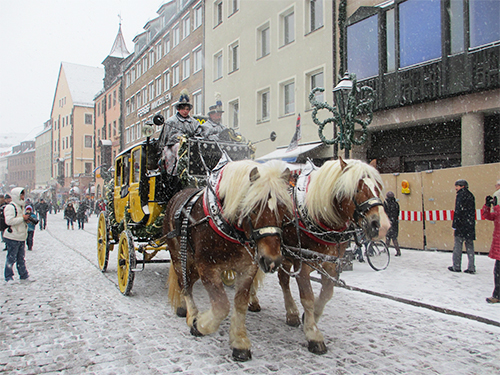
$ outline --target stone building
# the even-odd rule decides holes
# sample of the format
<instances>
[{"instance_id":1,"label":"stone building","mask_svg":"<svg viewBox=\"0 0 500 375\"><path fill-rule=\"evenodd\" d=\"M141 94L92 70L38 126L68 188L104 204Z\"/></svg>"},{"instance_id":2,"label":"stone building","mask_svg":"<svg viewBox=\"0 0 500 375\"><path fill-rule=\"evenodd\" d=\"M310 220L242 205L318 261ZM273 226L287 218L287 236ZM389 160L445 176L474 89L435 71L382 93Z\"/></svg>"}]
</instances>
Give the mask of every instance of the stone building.
<instances>
[{"instance_id":1,"label":"stone building","mask_svg":"<svg viewBox=\"0 0 500 375\"><path fill-rule=\"evenodd\" d=\"M15 187L21 187L26 188L28 192L31 190L35 189L35 141L23 141L12 148L12 153L7 157L8 163L7 170L8 170L6 186L8 191Z\"/></svg>"}]
</instances>

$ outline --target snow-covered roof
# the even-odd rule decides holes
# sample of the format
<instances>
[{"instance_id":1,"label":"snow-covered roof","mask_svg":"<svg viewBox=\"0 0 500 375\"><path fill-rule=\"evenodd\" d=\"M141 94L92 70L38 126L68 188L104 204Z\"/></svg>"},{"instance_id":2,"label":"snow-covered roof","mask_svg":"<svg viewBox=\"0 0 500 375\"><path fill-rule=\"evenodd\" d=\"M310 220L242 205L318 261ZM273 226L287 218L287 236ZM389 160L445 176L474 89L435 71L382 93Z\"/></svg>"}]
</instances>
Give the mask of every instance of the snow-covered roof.
<instances>
[{"instance_id":1,"label":"snow-covered roof","mask_svg":"<svg viewBox=\"0 0 500 375\"><path fill-rule=\"evenodd\" d=\"M120 23L118 33L116 37L110 53L109 56L121 58L125 58L130 55L130 53L127 48L126 45L121 29L121 25Z\"/></svg>"},{"instance_id":2,"label":"snow-covered roof","mask_svg":"<svg viewBox=\"0 0 500 375\"><path fill-rule=\"evenodd\" d=\"M104 69L65 62L61 63L71 94L71 97L74 105L87 106L93 107L93 99L96 93L103 88Z\"/></svg>"}]
</instances>

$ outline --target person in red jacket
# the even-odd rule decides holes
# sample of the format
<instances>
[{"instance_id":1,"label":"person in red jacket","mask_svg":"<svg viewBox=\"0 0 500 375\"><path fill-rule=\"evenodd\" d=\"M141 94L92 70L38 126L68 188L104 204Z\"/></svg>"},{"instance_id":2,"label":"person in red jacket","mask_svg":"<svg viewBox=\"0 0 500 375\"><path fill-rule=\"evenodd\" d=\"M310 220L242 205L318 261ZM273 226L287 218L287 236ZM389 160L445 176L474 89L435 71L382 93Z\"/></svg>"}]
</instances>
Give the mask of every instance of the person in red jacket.
<instances>
[{"instance_id":1,"label":"person in red jacket","mask_svg":"<svg viewBox=\"0 0 500 375\"><path fill-rule=\"evenodd\" d=\"M489 303L500 303L500 207L498 204L496 197L486 196L486 202L482 209L482 214L485 219L494 221L494 226L493 237L489 255L490 258L495 259L494 274L494 279L495 287L492 296L485 299Z\"/></svg>"}]
</instances>

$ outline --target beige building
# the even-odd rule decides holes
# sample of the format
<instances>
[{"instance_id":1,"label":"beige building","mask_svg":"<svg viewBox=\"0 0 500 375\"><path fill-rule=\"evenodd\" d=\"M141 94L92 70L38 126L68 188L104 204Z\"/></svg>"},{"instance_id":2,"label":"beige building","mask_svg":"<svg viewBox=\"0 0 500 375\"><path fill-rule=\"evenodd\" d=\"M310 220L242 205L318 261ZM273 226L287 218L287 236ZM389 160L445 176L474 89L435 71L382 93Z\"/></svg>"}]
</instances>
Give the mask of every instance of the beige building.
<instances>
[{"instance_id":1,"label":"beige building","mask_svg":"<svg viewBox=\"0 0 500 375\"><path fill-rule=\"evenodd\" d=\"M44 123L43 130L35 136L36 159L35 163L36 177L35 187L39 188L45 188L51 185L55 185L56 180L52 176L52 132L51 121L49 120Z\"/></svg>"},{"instance_id":2,"label":"beige building","mask_svg":"<svg viewBox=\"0 0 500 375\"><path fill-rule=\"evenodd\" d=\"M162 114L166 119L175 113L172 104L177 101L182 90L186 89L194 106L192 114L203 114L203 17L204 1L174 0L161 6L157 12L158 17L148 22L144 27L145 31L134 38L134 53L132 58L126 62L124 70L124 99L125 103L124 144L125 148L138 142L143 139L142 128L147 120L151 120L155 114ZM157 136L162 128L157 126Z\"/></svg>"},{"instance_id":3,"label":"beige building","mask_svg":"<svg viewBox=\"0 0 500 375\"><path fill-rule=\"evenodd\" d=\"M102 80L105 72L100 68L91 67L63 62L60 68L51 112L53 149L52 174L63 187L63 192L67 192L73 186L78 187L80 191L88 187L93 179L92 173L94 166L94 106L93 99L95 95L102 87Z\"/></svg>"},{"instance_id":4,"label":"beige building","mask_svg":"<svg viewBox=\"0 0 500 375\"><path fill-rule=\"evenodd\" d=\"M249 140L256 141L267 138L272 130L278 134L276 143L263 142L258 145L256 157L272 152L278 146L287 146L294 135L297 117L301 115L302 143L318 141L318 127L312 122L311 115L312 110L308 96L313 87L327 88L318 100L331 102L335 70L333 64L333 2L324 0L303 0L251 1L239 0L235 1L206 1L205 74L206 109L215 102L215 94L220 93L224 107L223 124L236 129ZM332 155L332 148L327 148L317 157L328 157Z\"/></svg>"}]
</instances>

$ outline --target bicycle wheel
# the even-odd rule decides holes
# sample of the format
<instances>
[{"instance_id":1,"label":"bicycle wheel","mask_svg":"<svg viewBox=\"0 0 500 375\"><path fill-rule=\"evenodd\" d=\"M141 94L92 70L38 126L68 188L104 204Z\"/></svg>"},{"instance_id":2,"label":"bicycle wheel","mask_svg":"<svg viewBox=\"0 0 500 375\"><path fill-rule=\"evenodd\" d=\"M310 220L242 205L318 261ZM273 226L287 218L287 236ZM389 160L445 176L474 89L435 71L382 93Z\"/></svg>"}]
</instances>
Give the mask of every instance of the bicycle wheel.
<instances>
[{"instance_id":1,"label":"bicycle wheel","mask_svg":"<svg viewBox=\"0 0 500 375\"><path fill-rule=\"evenodd\" d=\"M388 267L390 259L390 255L389 250L386 244L382 241L370 241L367 247L366 252L366 257L370 266L376 271L384 270Z\"/></svg>"}]
</instances>

